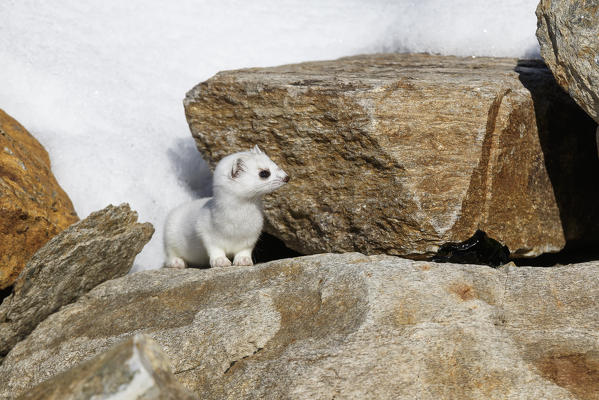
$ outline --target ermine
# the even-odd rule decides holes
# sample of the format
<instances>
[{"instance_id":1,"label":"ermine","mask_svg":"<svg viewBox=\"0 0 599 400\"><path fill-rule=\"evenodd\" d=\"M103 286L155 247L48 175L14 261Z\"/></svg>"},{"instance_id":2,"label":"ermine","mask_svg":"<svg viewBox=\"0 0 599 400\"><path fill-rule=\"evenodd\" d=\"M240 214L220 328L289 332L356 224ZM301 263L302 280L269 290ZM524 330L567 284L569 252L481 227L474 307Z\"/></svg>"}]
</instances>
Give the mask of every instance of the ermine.
<instances>
[{"instance_id":1,"label":"ermine","mask_svg":"<svg viewBox=\"0 0 599 400\"><path fill-rule=\"evenodd\" d=\"M262 230L263 224L262 197L286 184L290 177L280 168L256 145L249 151L236 153L226 156L218 162L213 174L213 197L203 198L181 205L170 212L166 220L164 235L164 245L166 256L165 267L184 268L189 265L196 266L225 267L232 265L229 257L233 257L233 266L253 266L252 251Z\"/></svg>"}]
</instances>

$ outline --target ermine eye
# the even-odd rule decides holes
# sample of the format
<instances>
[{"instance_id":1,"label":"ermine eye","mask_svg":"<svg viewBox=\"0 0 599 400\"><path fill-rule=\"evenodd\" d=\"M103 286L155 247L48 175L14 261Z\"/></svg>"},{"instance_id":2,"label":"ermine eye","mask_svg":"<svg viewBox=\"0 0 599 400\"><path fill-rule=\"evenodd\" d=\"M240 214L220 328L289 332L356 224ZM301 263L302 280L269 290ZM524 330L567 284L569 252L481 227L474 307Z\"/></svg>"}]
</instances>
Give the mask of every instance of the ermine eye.
<instances>
[{"instance_id":1,"label":"ermine eye","mask_svg":"<svg viewBox=\"0 0 599 400\"><path fill-rule=\"evenodd\" d=\"M263 179L265 179L269 177L270 175L270 171L268 170L263 170L259 172L259 176Z\"/></svg>"}]
</instances>

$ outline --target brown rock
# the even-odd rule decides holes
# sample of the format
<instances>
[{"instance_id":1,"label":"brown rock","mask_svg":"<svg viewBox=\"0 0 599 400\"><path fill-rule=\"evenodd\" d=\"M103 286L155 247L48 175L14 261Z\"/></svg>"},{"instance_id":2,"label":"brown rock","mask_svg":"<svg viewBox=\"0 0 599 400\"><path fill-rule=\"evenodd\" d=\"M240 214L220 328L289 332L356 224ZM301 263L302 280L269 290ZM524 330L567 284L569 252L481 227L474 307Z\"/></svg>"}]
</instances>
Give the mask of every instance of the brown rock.
<instances>
[{"instance_id":1,"label":"brown rock","mask_svg":"<svg viewBox=\"0 0 599 400\"><path fill-rule=\"evenodd\" d=\"M149 223L137 223L137 212L131 210L127 203L116 207L111 205L102 210L92 213L85 219L71 226L53 238L35 253L15 282L12 292L0 305L0 356L4 355L19 341L32 331L36 325L61 307L74 301L102 282L125 275L130 269L136 256L150 239L154 231L153 226Z\"/></svg>"},{"instance_id":2,"label":"brown rock","mask_svg":"<svg viewBox=\"0 0 599 400\"><path fill-rule=\"evenodd\" d=\"M228 268L143 271L103 283L76 302L51 315L9 353L0 369L0 398L15 396L140 332L151 336L168 355L176 378L187 388L205 399L542 399L598 399L599 387L599 262L551 268L516 267L509 265L496 269L486 267L414 261L388 256L367 256L356 254L326 254L277 261L248 268Z\"/></svg>"},{"instance_id":3,"label":"brown rock","mask_svg":"<svg viewBox=\"0 0 599 400\"><path fill-rule=\"evenodd\" d=\"M222 72L190 91L184 101L190 129L203 156L213 165L224 155L259 144L292 178L286 188L266 197L266 231L282 239L287 246L302 253L358 251L369 254L384 253L418 258L432 255L442 243L464 241L479 228L509 246L514 255L529 257L562 249L567 240L591 239L598 242L599 210L590 200L598 197L597 189L577 196L566 192L581 180L580 169L585 169L584 182L593 181L599 172L590 177L586 171L599 171L595 154L588 154L594 139L593 124L561 90L546 67L540 63L494 58L472 58L390 54L351 57L333 61L315 62L269 68ZM564 159L563 148L578 150L576 161Z\"/></svg>"},{"instance_id":4,"label":"brown rock","mask_svg":"<svg viewBox=\"0 0 599 400\"><path fill-rule=\"evenodd\" d=\"M117 345L108 351L97 356L85 363L78 365L24 393L18 400L59 400L92 399L100 398L158 400L192 400L198 398L185 390L177 381L171 370L169 360L157 344L150 338L144 335L137 335Z\"/></svg>"},{"instance_id":5,"label":"brown rock","mask_svg":"<svg viewBox=\"0 0 599 400\"><path fill-rule=\"evenodd\" d=\"M51 171L49 157L42 145L19 123L0 109L0 289L10 286L15 280L31 256L52 237L78 220L70 199L58 184Z\"/></svg>"},{"instance_id":6,"label":"brown rock","mask_svg":"<svg viewBox=\"0 0 599 400\"><path fill-rule=\"evenodd\" d=\"M553 73L557 81L595 121L599 122L599 3L595 0L567 0L561 1L541 0L536 11L538 21L536 34L541 48L541 55Z\"/></svg>"}]
</instances>

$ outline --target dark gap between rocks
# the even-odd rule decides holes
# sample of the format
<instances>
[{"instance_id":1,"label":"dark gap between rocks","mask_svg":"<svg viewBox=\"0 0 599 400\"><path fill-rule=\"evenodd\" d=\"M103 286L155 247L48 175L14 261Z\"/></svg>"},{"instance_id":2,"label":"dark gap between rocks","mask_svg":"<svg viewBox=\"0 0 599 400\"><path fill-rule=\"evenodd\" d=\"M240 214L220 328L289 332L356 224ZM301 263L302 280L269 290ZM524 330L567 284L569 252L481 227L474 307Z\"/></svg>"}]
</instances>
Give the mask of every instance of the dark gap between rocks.
<instances>
[{"instance_id":1,"label":"dark gap between rocks","mask_svg":"<svg viewBox=\"0 0 599 400\"><path fill-rule=\"evenodd\" d=\"M0 290L0 304L2 304L3 300L7 297L12 293L13 286L12 285L4 289Z\"/></svg>"},{"instance_id":2,"label":"dark gap between rocks","mask_svg":"<svg viewBox=\"0 0 599 400\"><path fill-rule=\"evenodd\" d=\"M599 259L599 199L599 161L595 136L596 124L557 83L542 60L519 60L515 69L523 86L530 91L535 109L539 138L548 175L551 182L559 210L566 241L565 249L555 254L545 254L533 259L522 259L512 260L518 265L528 265L545 266L595 260Z\"/></svg>"},{"instance_id":3,"label":"dark gap between rocks","mask_svg":"<svg viewBox=\"0 0 599 400\"><path fill-rule=\"evenodd\" d=\"M594 261L599 261L599 246L581 246L574 242L569 242L562 251L555 253L547 253L534 258L511 258L508 260L513 262L518 266L547 267ZM286 247L282 241L275 237L263 232L254 250L253 257L255 263L262 263L276 260L304 256L302 254ZM10 295L10 288L8 293Z\"/></svg>"},{"instance_id":4,"label":"dark gap between rocks","mask_svg":"<svg viewBox=\"0 0 599 400\"><path fill-rule=\"evenodd\" d=\"M434 262L446 263L475 264L487 265L496 268L508 262L510 257L510 252L507 246L490 237L483 230L477 230L472 237L462 242L445 243L430 260Z\"/></svg>"},{"instance_id":5,"label":"dark gap between rocks","mask_svg":"<svg viewBox=\"0 0 599 400\"><path fill-rule=\"evenodd\" d=\"M284 242L277 238L267 233L262 233L254 249L253 258L255 263L262 263L282 259L302 256L303 255L285 246Z\"/></svg>"},{"instance_id":6,"label":"dark gap between rocks","mask_svg":"<svg viewBox=\"0 0 599 400\"><path fill-rule=\"evenodd\" d=\"M525 258L511 259L515 264L519 266L548 267L594 261L599 261L599 249L595 246L580 247L575 244L570 243L561 251L557 253L547 253L534 258Z\"/></svg>"}]
</instances>

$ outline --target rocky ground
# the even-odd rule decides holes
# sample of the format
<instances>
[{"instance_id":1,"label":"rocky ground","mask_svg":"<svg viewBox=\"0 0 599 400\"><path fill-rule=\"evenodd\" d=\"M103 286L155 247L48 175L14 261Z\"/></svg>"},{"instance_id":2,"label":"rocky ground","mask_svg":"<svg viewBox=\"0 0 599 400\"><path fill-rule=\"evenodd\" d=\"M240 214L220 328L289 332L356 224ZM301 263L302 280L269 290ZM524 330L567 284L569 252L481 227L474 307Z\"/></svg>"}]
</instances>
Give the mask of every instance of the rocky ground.
<instances>
[{"instance_id":1,"label":"rocky ground","mask_svg":"<svg viewBox=\"0 0 599 400\"><path fill-rule=\"evenodd\" d=\"M598 262L545 269L505 266L496 270L485 266L442 264L413 261L391 256L365 256L359 253L325 254L275 261L250 268L230 268L144 271L105 282L71 305L62 308L37 326L36 330L13 348L0 368L0 396L24 392L50 377L73 368L137 333L146 334L158 343L170 360L174 375L183 386L205 398L419 398L505 398L507 392L513 398L590 398L598 392L599 310L596 306L599 290Z\"/></svg>"},{"instance_id":2,"label":"rocky ground","mask_svg":"<svg viewBox=\"0 0 599 400\"><path fill-rule=\"evenodd\" d=\"M594 135L598 119L599 14L594 2L541 2L537 9L539 42L547 67L542 62L510 59L445 57L421 54L365 55L330 61L223 72L193 88L185 98L186 115L202 156L212 164L225 154L258 144L293 177L286 189L266 198L267 232L273 236L259 249L261 259L274 259L276 239L302 255L247 267L129 272L134 258L154 234L151 224L137 222L137 214L126 205L109 206L79 222L69 199L52 176L47 152L17 121L0 111L0 295L0 398L7 399L222 399L226 398L361 399L599 399L599 260L544 268L516 266L512 261L496 269L481 265L428 262L443 243L466 240L479 228L509 247L516 260L562 250L599 245L598 160Z\"/></svg>"}]
</instances>

